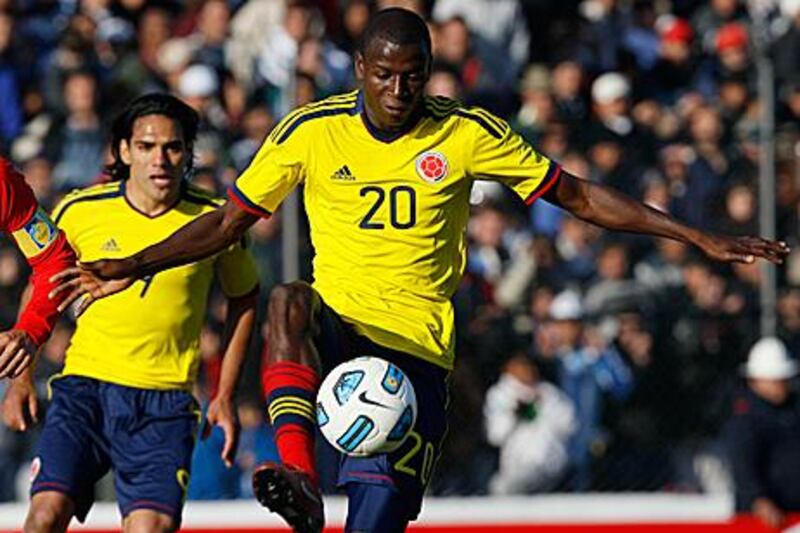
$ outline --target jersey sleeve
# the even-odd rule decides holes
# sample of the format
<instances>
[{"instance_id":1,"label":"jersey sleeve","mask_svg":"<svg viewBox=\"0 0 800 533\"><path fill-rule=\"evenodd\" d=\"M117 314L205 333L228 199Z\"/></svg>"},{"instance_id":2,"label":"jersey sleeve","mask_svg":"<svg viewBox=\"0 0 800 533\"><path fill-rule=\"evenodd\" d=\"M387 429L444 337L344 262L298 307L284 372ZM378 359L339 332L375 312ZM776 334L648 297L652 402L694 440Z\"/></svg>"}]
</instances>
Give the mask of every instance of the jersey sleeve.
<instances>
[{"instance_id":1,"label":"jersey sleeve","mask_svg":"<svg viewBox=\"0 0 800 533\"><path fill-rule=\"evenodd\" d=\"M531 145L509 127L506 122L482 110L474 110L469 113L477 131L470 164L466 171L474 178L501 182L510 186L529 206L557 182L561 172L560 166L535 150Z\"/></svg>"},{"instance_id":2,"label":"jersey sleeve","mask_svg":"<svg viewBox=\"0 0 800 533\"><path fill-rule=\"evenodd\" d=\"M0 228L13 234L31 220L38 207L34 194L21 175L6 161L0 158Z\"/></svg>"},{"instance_id":3,"label":"jersey sleeve","mask_svg":"<svg viewBox=\"0 0 800 533\"><path fill-rule=\"evenodd\" d=\"M8 230L32 269L29 281L33 289L31 298L20 314L14 328L26 331L37 345L41 345L48 337L58 317L57 308L59 301L49 299L49 293L56 285L49 281L53 275L75 264L75 256L63 233L58 230L50 217L37 203L32 191L21 176L6 163L0 163L5 167L0 182L2 201L2 225Z\"/></svg>"},{"instance_id":4,"label":"jersey sleeve","mask_svg":"<svg viewBox=\"0 0 800 533\"><path fill-rule=\"evenodd\" d=\"M278 124L267 138L246 170L240 175L228 191L229 198L243 210L260 217L269 217L275 211L286 196L299 184L304 180L308 150L306 138L300 130L288 136L279 134L286 128L285 122L291 120L291 116Z\"/></svg>"},{"instance_id":5,"label":"jersey sleeve","mask_svg":"<svg viewBox=\"0 0 800 533\"><path fill-rule=\"evenodd\" d=\"M227 297L240 297L252 292L258 285L258 274L254 259L251 254L246 248L246 238L230 247L218 255L215 266L217 275L224 293Z\"/></svg>"}]
</instances>

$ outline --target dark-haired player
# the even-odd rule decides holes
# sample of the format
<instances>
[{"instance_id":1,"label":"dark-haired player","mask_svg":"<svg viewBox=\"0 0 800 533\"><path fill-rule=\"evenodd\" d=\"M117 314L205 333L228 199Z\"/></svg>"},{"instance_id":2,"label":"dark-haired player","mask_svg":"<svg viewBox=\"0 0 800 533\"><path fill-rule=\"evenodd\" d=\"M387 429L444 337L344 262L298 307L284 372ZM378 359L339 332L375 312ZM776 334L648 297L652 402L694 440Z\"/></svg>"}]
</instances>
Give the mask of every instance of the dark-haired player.
<instances>
[{"instance_id":1,"label":"dark-haired player","mask_svg":"<svg viewBox=\"0 0 800 533\"><path fill-rule=\"evenodd\" d=\"M469 108L449 99L423 96L431 65L431 42L424 21L409 11L395 8L378 12L367 27L355 64L362 89L302 107L287 116L271 133L252 163L229 190L230 203L187 226L162 243L126 259L93 263L70 273L76 276L64 286L75 290L72 296L104 294L108 278L140 278L214 253L236 241L260 217L269 217L292 189L302 182L315 252L313 285L297 282L279 286L272 292L269 304L269 350L272 360L265 377L270 411L282 463L261 465L253 479L257 498L301 532L320 532L324 522L313 462L314 396L322 375L338 362L361 353L391 359L412 378L419 403L419 418L411 436L397 452L366 458L343 458L338 482L345 488L349 502L346 532L399 533L416 517L445 433L446 382L454 360L454 318L450 301L464 268L470 189L475 178L504 182L529 204L541 196L583 219L611 229L647 233L692 243L716 260L752 262L758 256L779 263L787 253L786 245L760 239L713 236L688 227L613 190L572 176L537 152L500 119L479 108Z\"/></svg>"},{"instance_id":2,"label":"dark-haired player","mask_svg":"<svg viewBox=\"0 0 800 533\"><path fill-rule=\"evenodd\" d=\"M52 399L33 463L30 509L24 527L26 532L64 532L73 516L83 521L93 502L94 483L112 468L124 532L171 532L179 527L200 411L191 391L198 371L200 331L206 316L207 299L215 272L228 299L227 344L218 393L208 408L208 422L222 426L225 436L223 459L230 464L236 449L238 426L232 397L254 321L258 278L253 260L237 241L213 256L132 283L125 281L113 288L123 289L86 310L79 316L60 377L51 380ZM112 125L113 182L80 190L67 195L53 212L53 220L64 232L81 260L133 254L221 205L219 200L186 182L199 118L189 106L172 96L155 94L138 98L125 109ZM15 380L3 409L20 414L35 394L29 375Z\"/></svg>"}]
</instances>

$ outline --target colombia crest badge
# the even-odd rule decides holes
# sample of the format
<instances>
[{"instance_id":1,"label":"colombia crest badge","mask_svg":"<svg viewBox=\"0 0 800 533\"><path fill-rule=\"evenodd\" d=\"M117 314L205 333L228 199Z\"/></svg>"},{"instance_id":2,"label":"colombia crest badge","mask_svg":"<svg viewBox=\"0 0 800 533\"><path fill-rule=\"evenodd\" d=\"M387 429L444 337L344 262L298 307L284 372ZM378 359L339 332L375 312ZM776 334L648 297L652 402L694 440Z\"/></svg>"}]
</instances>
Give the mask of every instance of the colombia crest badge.
<instances>
[{"instance_id":1,"label":"colombia crest badge","mask_svg":"<svg viewBox=\"0 0 800 533\"><path fill-rule=\"evenodd\" d=\"M416 170L419 176L424 180L430 183L437 183L443 180L448 175L448 162L444 155L439 152L433 151L426 151L419 155L416 160Z\"/></svg>"}]
</instances>

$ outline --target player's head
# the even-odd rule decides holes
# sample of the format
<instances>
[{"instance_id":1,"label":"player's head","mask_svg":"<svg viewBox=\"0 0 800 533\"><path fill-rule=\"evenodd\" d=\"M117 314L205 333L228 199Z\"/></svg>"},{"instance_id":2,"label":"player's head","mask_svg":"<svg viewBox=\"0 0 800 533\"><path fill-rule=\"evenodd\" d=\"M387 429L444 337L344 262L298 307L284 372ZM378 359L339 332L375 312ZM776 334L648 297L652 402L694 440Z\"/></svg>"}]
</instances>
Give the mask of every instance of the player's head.
<instances>
[{"instance_id":1,"label":"player's head","mask_svg":"<svg viewBox=\"0 0 800 533\"><path fill-rule=\"evenodd\" d=\"M380 11L373 16L364 32L355 58L356 74L363 85L367 116L378 128L389 131L402 129L412 117L422 100L431 65L431 39L425 22L416 13L400 8L391 8Z\"/></svg>"},{"instance_id":2,"label":"player's head","mask_svg":"<svg viewBox=\"0 0 800 533\"><path fill-rule=\"evenodd\" d=\"M191 169L193 147L197 132L199 119L195 111L179 99L167 94L148 94L134 100L118 115L112 124L111 150L114 161L106 168L113 178L125 180L129 179L136 180L137 186L143 187L143 191L157 199L164 199L175 196L182 179Z\"/></svg>"}]
</instances>

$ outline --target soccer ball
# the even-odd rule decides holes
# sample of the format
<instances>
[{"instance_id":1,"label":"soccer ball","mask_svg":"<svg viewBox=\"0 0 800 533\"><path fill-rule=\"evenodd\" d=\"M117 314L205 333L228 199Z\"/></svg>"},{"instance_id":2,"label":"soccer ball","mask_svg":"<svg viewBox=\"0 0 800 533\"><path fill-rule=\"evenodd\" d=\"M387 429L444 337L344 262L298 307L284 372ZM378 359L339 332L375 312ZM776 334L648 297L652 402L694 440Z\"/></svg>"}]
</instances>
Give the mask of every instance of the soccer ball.
<instances>
[{"instance_id":1,"label":"soccer ball","mask_svg":"<svg viewBox=\"0 0 800 533\"><path fill-rule=\"evenodd\" d=\"M347 455L361 457L394 451L401 445L410 432L416 420L417 412L416 396L412 384L403 371L393 364L378 357L362 356L341 364L332 370L323 380L317 396L317 422L322 434L333 447Z\"/></svg>"}]
</instances>

